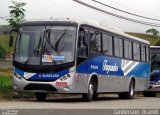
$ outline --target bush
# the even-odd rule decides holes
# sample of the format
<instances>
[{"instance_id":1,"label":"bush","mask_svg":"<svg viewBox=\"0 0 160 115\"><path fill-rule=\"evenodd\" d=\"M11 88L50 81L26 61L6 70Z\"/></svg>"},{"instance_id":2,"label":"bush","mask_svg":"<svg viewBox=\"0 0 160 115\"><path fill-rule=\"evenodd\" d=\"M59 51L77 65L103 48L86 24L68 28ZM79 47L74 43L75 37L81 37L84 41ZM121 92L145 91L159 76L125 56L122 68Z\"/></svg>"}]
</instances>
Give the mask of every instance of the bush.
<instances>
[{"instance_id":1,"label":"bush","mask_svg":"<svg viewBox=\"0 0 160 115\"><path fill-rule=\"evenodd\" d=\"M0 43L0 58L5 58L6 51L5 50L1 45Z\"/></svg>"},{"instance_id":2,"label":"bush","mask_svg":"<svg viewBox=\"0 0 160 115\"><path fill-rule=\"evenodd\" d=\"M4 31L3 33L4 35L8 35L9 32L8 31Z\"/></svg>"}]
</instances>

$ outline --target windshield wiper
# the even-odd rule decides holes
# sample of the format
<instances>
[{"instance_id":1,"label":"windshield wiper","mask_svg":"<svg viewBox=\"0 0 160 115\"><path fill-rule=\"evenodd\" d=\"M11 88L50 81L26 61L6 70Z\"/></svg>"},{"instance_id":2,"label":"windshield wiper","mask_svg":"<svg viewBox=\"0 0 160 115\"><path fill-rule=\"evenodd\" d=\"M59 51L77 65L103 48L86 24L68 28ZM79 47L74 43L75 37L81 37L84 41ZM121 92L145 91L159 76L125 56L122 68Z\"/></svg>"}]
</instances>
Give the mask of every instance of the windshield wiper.
<instances>
[{"instance_id":1,"label":"windshield wiper","mask_svg":"<svg viewBox=\"0 0 160 115\"><path fill-rule=\"evenodd\" d=\"M57 53L55 50L55 48L51 42L50 39L49 35L50 36L51 29L47 29L46 31L45 29L44 36L45 40L46 38L45 44L43 48L44 50L46 47L46 40L48 44L52 49L53 50ZM56 61L52 60L52 62L55 66L56 65ZM44 52L41 54L44 55ZM46 35L48 36L45 36Z\"/></svg>"},{"instance_id":2,"label":"windshield wiper","mask_svg":"<svg viewBox=\"0 0 160 115\"><path fill-rule=\"evenodd\" d=\"M157 55L156 54L152 56L151 59L152 61Z\"/></svg>"},{"instance_id":3,"label":"windshield wiper","mask_svg":"<svg viewBox=\"0 0 160 115\"><path fill-rule=\"evenodd\" d=\"M67 28L68 28L67 26L65 30L58 40L55 45L55 51L58 51L59 44L62 39L66 33L67 32Z\"/></svg>"},{"instance_id":4,"label":"windshield wiper","mask_svg":"<svg viewBox=\"0 0 160 115\"><path fill-rule=\"evenodd\" d=\"M45 43L47 40L48 45L55 51L55 47L53 45L50 40L50 34L51 30L49 29L48 28L45 32L45 34L46 34L48 35L43 37L46 39ZM46 42L44 47L45 49L46 46Z\"/></svg>"}]
</instances>

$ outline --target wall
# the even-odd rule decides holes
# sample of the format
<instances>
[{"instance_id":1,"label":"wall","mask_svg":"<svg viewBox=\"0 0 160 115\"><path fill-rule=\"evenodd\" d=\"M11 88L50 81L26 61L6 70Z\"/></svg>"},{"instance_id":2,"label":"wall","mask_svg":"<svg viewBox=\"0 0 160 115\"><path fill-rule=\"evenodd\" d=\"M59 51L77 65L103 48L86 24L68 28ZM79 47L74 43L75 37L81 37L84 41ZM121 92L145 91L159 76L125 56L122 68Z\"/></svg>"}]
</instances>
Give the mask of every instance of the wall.
<instances>
[{"instance_id":1,"label":"wall","mask_svg":"<svg viewBox=\"0 0 160 115\"><path fill-rule=\"evenodd\" d=\"M13 67L13 63L12 62L14 61L10 60L2 60L1 58L0 63L0 68L6 68L4 69L12 68Z\"/></svg>"}]
</instances>

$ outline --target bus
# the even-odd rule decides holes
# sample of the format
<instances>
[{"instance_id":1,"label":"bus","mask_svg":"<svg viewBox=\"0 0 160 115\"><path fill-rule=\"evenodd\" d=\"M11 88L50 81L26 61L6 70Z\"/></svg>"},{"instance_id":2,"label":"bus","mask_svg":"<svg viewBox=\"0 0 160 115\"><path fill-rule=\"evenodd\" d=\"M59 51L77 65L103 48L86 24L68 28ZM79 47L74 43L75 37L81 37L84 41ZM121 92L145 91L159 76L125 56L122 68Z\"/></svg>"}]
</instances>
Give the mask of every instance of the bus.
<instances>
[{"instance_id":1,"label":"bus","mask_svg":"<svg viewBox=\"0 0 160 115\"><path fill-rule=\"evenodd\" d=\"M12 29L10 37L10 41L13 41L13 37L12 32L16 32L17 36L13 59L13 89L16 91L28 91L34 92L37 100L42 101L46 99L48 93L57 93L82 94L82 98L86 101L91 101L97 98L100 93L114 92L118 94L119 98L133 99L135 91L140 91L145 90L149 87L150 67L150 46L149 42L136 37L134 37L114 28L105 26L102 24L95 21L80 21L67 19L65 20L53 20L31 21L25 22L19 25L18 29ZM9 44L12 45L12 42Z\"/></svg>"},{"instance_id":2,"label":"bus","mask_svg":"<svg viewBox=\"0 0 160 115\"><path fill-rule=\"evenodd\" d=\"M152 46L150 47L151 55L151 67L150 80L150 84L149 88L145 91L143 93L144 96L147 97L156 97L157 93L160 93L160 46Z\"/></svg>"}]
</instances>

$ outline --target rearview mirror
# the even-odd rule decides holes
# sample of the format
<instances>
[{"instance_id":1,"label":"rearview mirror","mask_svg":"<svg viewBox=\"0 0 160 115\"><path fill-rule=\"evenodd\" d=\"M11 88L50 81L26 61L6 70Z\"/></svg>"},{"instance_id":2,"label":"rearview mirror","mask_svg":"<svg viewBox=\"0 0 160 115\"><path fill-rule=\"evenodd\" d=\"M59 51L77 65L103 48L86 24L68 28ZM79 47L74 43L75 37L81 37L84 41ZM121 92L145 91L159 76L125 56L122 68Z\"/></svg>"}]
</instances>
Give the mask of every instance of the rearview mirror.
<instances>
[{"instance_id":1,"label":"rearview mirror","mask_svg":"<svg viewBox=\"0 0 160 115\"><path fill-rule=\"evenodd\" d=\"M13 45L14 40L14 36L10 36L9 45L9 47L12 47Z\"/></svg>"},{"instance_id":2,"label":"rearview mirror","mask_svg":"<svg viewBox=\"0 0 160 115\"><path fill-rule=\"evenodd\" d=\"M14 32L18 33L18 29L16 28L15 28L11 30L10 33L9 46L10 47L12 47L14 42L14 35L12 35L12 32Z\"/></svg>"}]
</instances>

